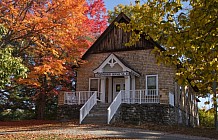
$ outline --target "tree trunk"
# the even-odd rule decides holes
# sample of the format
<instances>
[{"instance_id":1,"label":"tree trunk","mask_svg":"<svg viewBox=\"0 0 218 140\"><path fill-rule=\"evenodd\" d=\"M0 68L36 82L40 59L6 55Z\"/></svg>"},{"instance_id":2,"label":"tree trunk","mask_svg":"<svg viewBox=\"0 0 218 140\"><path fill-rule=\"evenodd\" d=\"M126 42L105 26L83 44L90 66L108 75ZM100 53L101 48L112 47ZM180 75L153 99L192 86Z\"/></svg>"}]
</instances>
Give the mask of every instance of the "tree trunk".
<instances>
[{"instance_id":1,"label":"tree trunk","mask_svg":"<svg viewBox=\"0 0 218 140\"><path fill-rule=\"evenodd\" d=\"M39 120L43 120L44 119L45 109L46 103L46 99L45 95L46 97L45 93L39 93L39 94L36 104L36 111L37 119Z\"/></svg>"},{"instance_id":2,"label":"tree trunk","mask_svg":"<svg viewBox=\"0 0 218 140\"><path fill-rule=\"evenodd\" d=\"M47 82L46 75L43 75L43 85L42 89L39 94L37 100L37 113L36 111L37 115L37 119L39 120L40 118L41 120L44 119L45 110L46 104L46 98L47 94L46 96L47 92L46 90L47 88Z\"/></svg>"}]
</instances>

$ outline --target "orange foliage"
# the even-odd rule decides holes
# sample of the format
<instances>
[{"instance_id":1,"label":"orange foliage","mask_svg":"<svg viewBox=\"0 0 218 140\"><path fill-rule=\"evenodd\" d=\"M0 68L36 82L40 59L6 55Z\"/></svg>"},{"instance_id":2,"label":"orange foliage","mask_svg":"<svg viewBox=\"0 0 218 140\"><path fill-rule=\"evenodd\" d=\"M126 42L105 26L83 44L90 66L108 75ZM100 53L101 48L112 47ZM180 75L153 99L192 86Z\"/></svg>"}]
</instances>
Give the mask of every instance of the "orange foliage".
<instances>
[{"instance_id":1,"label":"orange foliage","mask_svg":"<svg viewBox=\"0 0 218 140\"><path fill-rule=\"evenodd\" d=\"M102 32L106 28L107 22L107 16L105 16L106 10L102 0L52 0L2 0L0 3L0 24L4 25L9 30L5 38L3 38L5 46L11 42L17 42L20 44L16 48L17 52L16 56L21 56L25 61L30 70L27 79L18 79L19 84L24 84L35 87L42 87L44 83L40 81L41 76L46 76L46 82L52 82L51 77L61 80L65 79L69 81L69 76L72 75L72 71L71 66L77 64L77 62L81 57L81 56L94 40L98 34Z\"/></svg>"}]
</instances>

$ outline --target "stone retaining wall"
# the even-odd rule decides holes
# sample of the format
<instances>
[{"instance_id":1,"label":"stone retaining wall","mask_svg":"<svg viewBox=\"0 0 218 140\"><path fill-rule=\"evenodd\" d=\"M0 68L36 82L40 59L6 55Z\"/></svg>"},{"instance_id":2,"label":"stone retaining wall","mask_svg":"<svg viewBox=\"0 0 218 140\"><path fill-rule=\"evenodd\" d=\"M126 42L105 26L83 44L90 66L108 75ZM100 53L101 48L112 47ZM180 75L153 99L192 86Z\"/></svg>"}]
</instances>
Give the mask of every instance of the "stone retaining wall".
<instances>
[{"instance_id":1,"label":"stone retaining wall","mask_svg":"<svg viewBox=\"0 0 218 140\"><path fill-rule=\"evenodd\" d=\"M58 115L57 119L60 120L68 120L75 119L79 119L80 111L80 107L81 109L82 105L60 105L62 106L58 106Z\"/></svg>"},{"instance_id":2,"label":"stone retaining wall","mask_svg":"<svg viewBox=\"0 0 218 140\"><path fill-rule=\"evenodd\" d=\"M171 105L159 104L122 104L119 109L112 121L112 123L119 121L123 123L141 125L139 124L148 123L153 123L171 125L176 124L176 115L174 107L170 106Z\"/></svg>"}]
</instances>

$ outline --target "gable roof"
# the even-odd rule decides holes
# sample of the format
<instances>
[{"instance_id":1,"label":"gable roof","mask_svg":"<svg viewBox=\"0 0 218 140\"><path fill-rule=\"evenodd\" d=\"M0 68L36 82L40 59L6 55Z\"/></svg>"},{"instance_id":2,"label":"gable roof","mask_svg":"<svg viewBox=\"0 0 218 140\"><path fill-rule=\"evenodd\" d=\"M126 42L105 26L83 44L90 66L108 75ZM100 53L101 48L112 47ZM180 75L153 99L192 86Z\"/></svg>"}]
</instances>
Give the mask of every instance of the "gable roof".
<instances>
[{"instance_id":1,"label":"gable roof","mask_svg":"<svg viewBox=\"0 0 218 140\"><path fill-rule=\"evenodd\" d=\"M98 46L107 36L116 26L115 24L116 22L119 23L123 22L124 23L129 23L130 21L130 20L122 11L113 21L107 28L100 36L93 44L85 53L82 57L82 59L86 59L86 57L98 47ZM148 43L153 46L155 46L162 50L164 50L159 44L152 39L148 39L150 40L146 40L147 42L145 43ZM141 48L136 48L130 47L128 48L137 49L143 49ZM146 47L142 48L145 49L145 48ZM110 51L105 51L108 52ZM110 37L109 39L111 39ZM150 46L149 48L151 48Z\"/></svg>"},{"instance_id":2,"label":"gable roof","mask_svg":"<svg viewBox=\"0 0 218 140\"><path fill-rule=\"evenodd\" d=\"M129 66L118 57L114 54L113 53L109 55L95 70L92 71L95 73L101 73L105 72L103 70L108 63L110 66L110 67L114 67L115 64L117 64L124 70L121 72L129 72L136 76L140 76L140 74L131 68L129 67L131 66Z\"/></svg>"}]
</instances>

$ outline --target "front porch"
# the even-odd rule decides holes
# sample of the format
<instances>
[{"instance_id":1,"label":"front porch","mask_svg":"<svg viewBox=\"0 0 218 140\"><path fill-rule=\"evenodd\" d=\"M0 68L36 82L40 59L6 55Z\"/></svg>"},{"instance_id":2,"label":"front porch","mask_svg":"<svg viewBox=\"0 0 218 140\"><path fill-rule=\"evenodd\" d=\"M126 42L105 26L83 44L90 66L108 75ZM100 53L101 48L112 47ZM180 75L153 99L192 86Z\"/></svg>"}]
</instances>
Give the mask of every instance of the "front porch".
<instances>
[{"instance_id":1,"label":"front porch","mask_svg":"<svg viewBox=\"0 0 218 140\"><path fill-rule=\"evenodd\" d=\"M109 124L116 113L121 104L160 104L160 97L158 93L158 90L121 90L116 96L110 104L109 102L109 107L105 109L105 112L107 112L107 123ZM83 105L80 110L80 124L82 123L85 118L89 115L89 113L97 103L102 103L100 99L101 93L100 93L96 91L79 91L75 92L65 92L64 95L64 104L67 105ZM169 104L174 105L174 98L173 94L169 93L169 100Z\"/></svg>"},{"instance_id":2,"label":"front porch","mask_svg":"<svg viewBox=\"0 0 218 140\"><path fill-rule=\"evenodd\" d=\"M147 90L143 89L145 90L122 90L119 92L117 92L121 94L121 102L124 103L132 104L136 103L140 104L145 103L160 103L160 97L158 94L158 90ZM104 103L104 101L100 100L102 93L94 91L79 91L75 92L64 92L64 104L68 105L72 105L76 104L80 105L81 104L85 104L85 103L95 92L97 95L97 101ZM115 100L115 98L118 94L114 97ZM110 103L112 103L111 101Z\"/></svg>"}]
</instances>

